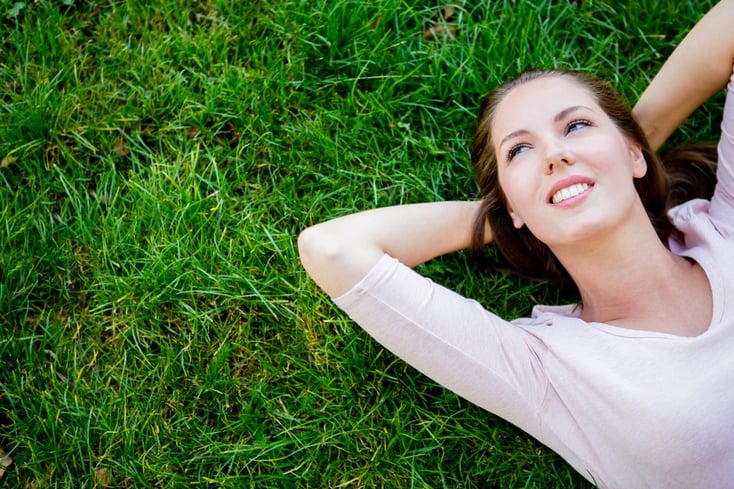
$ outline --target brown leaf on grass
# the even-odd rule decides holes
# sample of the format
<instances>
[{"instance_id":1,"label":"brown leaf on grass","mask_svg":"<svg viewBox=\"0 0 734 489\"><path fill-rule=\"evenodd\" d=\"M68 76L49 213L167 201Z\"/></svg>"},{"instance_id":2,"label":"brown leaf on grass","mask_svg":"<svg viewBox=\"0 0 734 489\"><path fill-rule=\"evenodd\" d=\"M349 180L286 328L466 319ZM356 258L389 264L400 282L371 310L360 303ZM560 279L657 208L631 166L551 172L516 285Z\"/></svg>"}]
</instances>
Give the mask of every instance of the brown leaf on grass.
<instances>
[{"instance_id":1,"label":"brown leaf on grass","mask_svg":"<svg viewBox=\"0 0 734 489\"><path fill-rule=\"evenodd\" d=\"M452 24L453 25L436 25L429 28L424 32L424 39L430 41L447 36L454 36L457 30L456 26Z\"/></svg>"},{"instance_id":2,"label":"brown leaf on grass","mask_svg":"<svg viewBox=\"0 0 734 489\"><path fill-rule=\"evenodd\" d=\"M125 140L122 134L120 134L113 144L113 152L119 156L125 156L129 154L130 150L125 143Z\"/></svg>"},{"instance_id":3,"label":"brown leaf on grass","mask_svg":"<svg viewBox=\"0 0 734 489\"><path fill-rule=\"evenodd\" d=\"M1 448L0 449L0 478L2 478L3 477L5 473L5 469L9 467L12 463L12 458L7 455L5 451Z\"/></svg>"},{"instance_id":4,"label":"brown leaf on grass","mask_svg":"<svg viewBox=\"0 0 734 489\"><path fill-rule=\"evenodd\" d=\"M433 40L448 36L452 36L456 33L457 29L456 25L448 22L454 17L456 12L453 6L443 6L433 17L426 27L423 37L426 40Z\"/></svg>"},{"instance_id":5,"label":"brown leaf on grass","mask_svg":"<svg viewBox=\"0 0 734 489\"><path fill-rule=\"evenodd\" d=\"M109 468L100 468L95 471L96 487L103 487L105 488L110 486L111 482L111 474Z\"/></svg>"},{"instance_id":6,"label":"brown leaf on grass","mask_svg":"<svg viewBox=\"0 0 734 489\"><path fill-rule=\"evenodd\" d=\"M379 26L382 20L382 14L378 14L372 21L370 24L370 30L375 31Z\"/></svg>"},{"instance_id":7,"label":"brown leaf on grass","mask_svg":"<svg viewBox=\"0 0 734 489\"><path fill-rule=\"evenodd\" d=\"M0 162L0 167L4 168L9 166L13 164L17 161L17 157L16 157L11 154L7 154Z\"/></svg>"},{"instance_id":8,"label":"brown leaf on grass","mask_svg":"<svg viewBox=\"0 0 734 489\"><path fill-rule=\"evenodd\" d=\"M441 14L444 20L448 21L453 17L455 13L455 9L451 6L443 6L441 10Z\"/></svg>"}]
</instances>

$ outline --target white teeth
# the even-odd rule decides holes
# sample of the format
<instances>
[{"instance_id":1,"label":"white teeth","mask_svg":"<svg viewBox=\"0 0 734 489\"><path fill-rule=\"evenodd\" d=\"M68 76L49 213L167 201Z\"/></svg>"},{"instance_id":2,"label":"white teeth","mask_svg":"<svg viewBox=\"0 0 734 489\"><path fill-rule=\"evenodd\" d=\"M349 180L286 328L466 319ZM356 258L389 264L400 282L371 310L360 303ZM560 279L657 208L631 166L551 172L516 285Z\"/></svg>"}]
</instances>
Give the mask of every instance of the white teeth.
<instances>
[{"instance_id":1,"label":"white teeth","mask_svg":"<svg viewBox=\"0 0 734 489\"><path fill-rule=\"evenodd\" d=\"M579 184L575 184L569 187L564 188L560 190L553 195L551 200L553 204L555 204L567 200L576 196L580 194L590 187L590 185L583 183Z\"/></svg>"}]
</instances>

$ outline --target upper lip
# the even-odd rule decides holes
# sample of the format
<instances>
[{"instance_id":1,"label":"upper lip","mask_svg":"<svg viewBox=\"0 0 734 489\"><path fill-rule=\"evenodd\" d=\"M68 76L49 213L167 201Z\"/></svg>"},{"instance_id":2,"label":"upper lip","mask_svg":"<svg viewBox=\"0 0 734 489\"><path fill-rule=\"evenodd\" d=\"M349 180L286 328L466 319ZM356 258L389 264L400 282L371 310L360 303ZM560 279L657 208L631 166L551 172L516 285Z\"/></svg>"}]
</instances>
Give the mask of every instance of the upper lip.
<instances>
[{"instance_id":1,"label":"upper lip","mask_svg":"<svg viewBox=\"0 0 734 489\"><path fill-rule=\"evenodd\" d=\"M554 184L549 191L546 197L546 202L552 202L552 198L555 193L562 189L578 184L587 184L593 187L594 182L591 178L581 175L574 175L562 179L554 183Z\"/></svg>"}]
</instances>

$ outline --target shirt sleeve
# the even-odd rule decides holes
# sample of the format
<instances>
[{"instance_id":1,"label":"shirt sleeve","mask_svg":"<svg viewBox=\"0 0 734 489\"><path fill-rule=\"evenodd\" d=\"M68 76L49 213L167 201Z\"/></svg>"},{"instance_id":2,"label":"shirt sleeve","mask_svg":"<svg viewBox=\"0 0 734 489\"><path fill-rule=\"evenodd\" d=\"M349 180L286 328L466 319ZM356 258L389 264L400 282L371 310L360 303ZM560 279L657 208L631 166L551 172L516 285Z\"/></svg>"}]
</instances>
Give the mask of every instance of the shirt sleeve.
<instances>
[{"instance_id":1,"label":"shirt sleeve","mask_svg":"<svg viewBox=\"0 0 734 489\"><path fill-rule=\"evenodd\" d=\"M335 303L382 345L427 376L479 406L504 418L537 437L541 434L537 411L548 384L540 365L541 345L534 345L534 337L523 328L514 325L489 312L474 300L467 299L421 275L385 254L368 274L347 293L334 299Z\"/></svg>"},{"instance_id":2,"label":"shirt sleeve","mask_svg":"<svg viewBox=\"0 0 734 489\"><path fill-rule=\"evenodd\" d=\"M734 73L728 85L728 90L724 108L724 113L721 128L721 137L718 147L717 186L711 201L711 205L709 209L709 215L719 231L725 236L734 236Z\"/></svg>"}]
</instances>

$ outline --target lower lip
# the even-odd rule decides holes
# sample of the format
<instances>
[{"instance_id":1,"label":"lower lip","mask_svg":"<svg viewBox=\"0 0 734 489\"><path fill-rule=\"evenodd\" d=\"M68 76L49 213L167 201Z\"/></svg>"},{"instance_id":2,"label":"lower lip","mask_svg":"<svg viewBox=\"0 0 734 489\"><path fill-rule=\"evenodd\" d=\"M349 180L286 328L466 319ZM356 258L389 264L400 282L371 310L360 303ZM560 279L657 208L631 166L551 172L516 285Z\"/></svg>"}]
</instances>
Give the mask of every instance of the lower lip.
<instances>
[{"instance_id":1,"label":"lower lip","mask_svg":"<svg viewBox=\"0 0 734 489\"><path fill-rule=\"evenodd\" d=\"M556 207L561 208L571 207L576 205L580 203L587 198L590 193L594 187L590 186L581 193L569 199L553 204L552 205Z\"/></svg>"}]
</instances>

